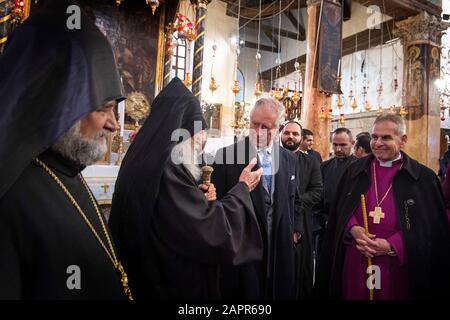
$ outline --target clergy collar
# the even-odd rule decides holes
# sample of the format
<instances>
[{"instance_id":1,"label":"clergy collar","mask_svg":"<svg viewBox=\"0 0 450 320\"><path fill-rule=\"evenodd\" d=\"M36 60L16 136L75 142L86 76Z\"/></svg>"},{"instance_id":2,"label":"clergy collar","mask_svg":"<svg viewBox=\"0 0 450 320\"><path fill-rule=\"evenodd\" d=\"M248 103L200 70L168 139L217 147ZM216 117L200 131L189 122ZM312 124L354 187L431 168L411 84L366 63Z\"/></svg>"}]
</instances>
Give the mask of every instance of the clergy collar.
<instances>
[{"instance_id":1,"label":"clergy collar","mask_svg":"<svg viewBox=\"0 0 450 320\"><path fill-rule=\"evenodd\" d=\"M304 151L300 149L299 148L299 152L303 153L304 154L309 154L308 151Z\"/></svg>"},{"instance_id":2,"label":"clergy collar","mask_svg":"<svg viewBox=\"0 0 450 320\"><path fill-rule=\"evenodd\" d=\"M404 152L400 150L402 157L403 161L403 165L401 171L406 171L414 180L418 180L420 175L421 167L420 163L415 160L411 158ZM351 176L355 177L363 172L365 172L369 178L370 177L371 171L371 163L376 159L374 155L371 154L358 160L354 165Z\"/></svg>"},{"instance_id":3,"label":"clergy collar","mask_svg":"<svg viewBox=\"0 0 450 320\"><path fill-rule=\"evenodd\" d=\"M398 156L396 159L388 161L382 161L378 159L377 159L381 167L392 167L393 163L398 161L402 159L402 155L400 152Z\"/></svg>"},{"instance_id":4,"label":"clergy collar","mask_svg":"<svg viewBox=\"0 0 450 320\"><path fill-rule=\"evenodd\" d=\"M86 166L80 164L63 156L56 152L50 149L48 149L38 156L38 158L51 168L69 177L73 177L80 173Z\"/></svg>"}]
</instances>

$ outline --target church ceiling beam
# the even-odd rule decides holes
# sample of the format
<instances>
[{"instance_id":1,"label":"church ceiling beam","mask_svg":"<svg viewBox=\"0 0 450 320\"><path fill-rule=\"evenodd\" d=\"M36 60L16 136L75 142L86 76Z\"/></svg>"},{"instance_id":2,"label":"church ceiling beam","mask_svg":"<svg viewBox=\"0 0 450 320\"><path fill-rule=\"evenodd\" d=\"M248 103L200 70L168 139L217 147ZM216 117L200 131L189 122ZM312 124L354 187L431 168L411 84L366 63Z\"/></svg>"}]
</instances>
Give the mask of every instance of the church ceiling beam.
<instances>
[{"instance_id":1,"label":"church ceiling beam","mask_svg":"<svg viewBox=\"0 0 450 320\"><path fill-rule=\"evenodd\" d=\"M343 39L342 54L344 56L354 53L355 49L356 37L358 41L357 51L363 50L380 45L382 37L383 39L383 45L394 38L393 31L393 19L382 23L382 28L370 30L370 45L369 42L369 31L368 29L347 37ZM306 59L306 54L305 54L281 64L281 75L282 77L295 71L294 65L296 60L300 63L305 63ZM275 75L276 66L262 72L262 78L265 80L269 80Z\"/></svg>"},{"instance_id":2,"label":"church ceiling beam","mask_svg":"<svg viewBox=\"0 0 450 320\"><path fill-rule=\"evenodd\" d=\"M278 52L278 48L275 46L270 46L262 44L260 44L259 49L262 51L274 52ZM258 44L254 42L249 41L245 41L244 47L254 49L258 49Z\"/></svg>"},{"instance_id":3,"label":"church ceiling beam","mask_svg":"<svg viewBox=\"0 0 450 320\"><path fill-rule=\"evenodd\" d=\"M297 34L297 32L294 32L283 29L279 29L278 27L274 27L269 25L266 25L261 23L261 31L266 32L271 32L275 35L281 34L281 36L287 38L295 40L297 40L297 36L300 42L301 41L305 41L305 34L303 29L303 33ZM244 24L246 28L249 28L254 30L258 30L259 26L258 21L251 21L249 22L243 19L240 23L242 27Z\"/></svg>"},{"instance_id":4,"label":"church ceiling beam","mask_svg":"<svg viewBox=\"0 0 450 320\"><path fill-rule=\"evenodd\" d=\"M441 7L434 4L429 1L423 0L354 0L364 6L368 7L372 5L375 5L381 8L381 11L389 16L399 20L415 15L423 11L426 11L431 14L436 16L440 16L442 11Z\"/></svg>"},{"instance_id":5,"label":"church ceiling beam","mask_svg":"<svg viewBox=\"0 0 450 320\"><path fill-rule=\"evenodd\" d=\"M299 24L297 19L293 14L291 10L287 10L286 12L285 10L285 14L298 33L300 38L306 39L306 35L304 26L301 24ZM296 28L299 27L299 29Z\"/></svg>"}]
</instances>

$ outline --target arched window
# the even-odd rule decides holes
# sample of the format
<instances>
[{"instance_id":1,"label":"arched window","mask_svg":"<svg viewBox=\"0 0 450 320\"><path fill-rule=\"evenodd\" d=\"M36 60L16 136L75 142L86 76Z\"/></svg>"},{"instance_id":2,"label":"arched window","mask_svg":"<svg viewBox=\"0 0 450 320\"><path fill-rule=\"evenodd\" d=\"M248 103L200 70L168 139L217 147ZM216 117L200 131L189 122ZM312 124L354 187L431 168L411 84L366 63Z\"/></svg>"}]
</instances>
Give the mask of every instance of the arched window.
<instances>
[{"instance_id":1,"label":"arched window","mask_svg":"<svg viewBox=\"0 0 450 320\"><path fill-rule=\"evenodd\" d=\"M175 77L175 76L181 79L182 80L184 80L186 68L186 40L182 40L177 38L177 33L175 33L173 37L177 44L174 55L172 57L172 64L171 79Z\"/></svg>"}]
</instances>

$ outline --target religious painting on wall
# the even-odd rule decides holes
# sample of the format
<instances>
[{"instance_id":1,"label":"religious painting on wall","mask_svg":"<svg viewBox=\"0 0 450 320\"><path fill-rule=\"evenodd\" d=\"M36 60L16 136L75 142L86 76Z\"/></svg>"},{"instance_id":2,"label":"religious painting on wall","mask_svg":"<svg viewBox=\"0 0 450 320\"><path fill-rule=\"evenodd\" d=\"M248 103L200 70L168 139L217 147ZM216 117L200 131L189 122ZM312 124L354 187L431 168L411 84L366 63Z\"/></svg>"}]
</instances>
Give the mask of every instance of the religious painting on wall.
<instances>
[{"instance_id":1,"label":"religious painting on wall","mask_svg":"<svg viewBox=\"0 0 450 320\"><path fill-rule=\"evenodd\" d=\"M94 17L96 24L109 40L114 51L118 67L127 97L131 95L144 95L150 104L153 100L155 93L156 66L157 62L158 47L159 25L161 10L157 10L153 16L150 8L145 1L124 1L118 8L113 1L103 0L81 0L84 9ZM136 128L136 121L127 114L125 120L125 128L132 130ZM139 121L140 125L145 119Z\"/></svg>"},{"instance_id":2,"label":"religious painting on wall","mask_svg":"<svg viewBox=\"0 0 450 320\"><path fill-rule=\"evenodd\" d=\"M318 63L318 90L331 94L340 94L340 88L337 81L342 50L342 26L343 18L342 7L340 3L336 3L329 1L324 1L323 3L319 42L318 55L317 59Z\"/></svg>"},{"instance_id":3,"label":"religious painting on wall","mask_svg":"<svg viewBox=\"0 0 450 320\"><path fill-rule=\"evenodd\" d=\"M406 57L407 61L405 95L405 104L408 109L409 114L408 119L417 119L423 116L424 112L423 108L424 104L424 94L426 70L426 65L427 45L422 45L413 45L408 48Z\"/></svg>"}]
</instances>

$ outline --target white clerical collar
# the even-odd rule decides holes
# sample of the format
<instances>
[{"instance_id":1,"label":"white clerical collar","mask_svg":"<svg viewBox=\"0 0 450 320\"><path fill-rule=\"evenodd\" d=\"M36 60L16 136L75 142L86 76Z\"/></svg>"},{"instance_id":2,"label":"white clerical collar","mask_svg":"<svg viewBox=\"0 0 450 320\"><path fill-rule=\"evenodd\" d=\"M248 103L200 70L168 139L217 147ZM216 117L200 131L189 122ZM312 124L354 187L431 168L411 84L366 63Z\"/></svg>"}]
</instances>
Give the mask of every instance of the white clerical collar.
<instances>
[{"instance_id":1,"label":"white clerical collar","mask_svg":"<svg viewBox=\"0 0 450 320\"><path fill-rule=\"evenodd\" d=\"M376 159L378 160L381 167L392 167L393 163L394 162L399 160L402 159L402 155L400 152L399 155L396 159L388 161L383 161Z\"/></svg>"},{"instance_id":2,"label":"white clerical collar","mask_svg":"<svg viewBox=\"0 0 450 320\"><path fill-rule=\"evenodd\" d=\"M300 152L304 154L308 154L308 151L306 151L299 149Z\"/></svg>"}]
</instances>

